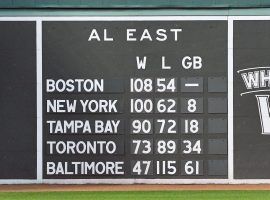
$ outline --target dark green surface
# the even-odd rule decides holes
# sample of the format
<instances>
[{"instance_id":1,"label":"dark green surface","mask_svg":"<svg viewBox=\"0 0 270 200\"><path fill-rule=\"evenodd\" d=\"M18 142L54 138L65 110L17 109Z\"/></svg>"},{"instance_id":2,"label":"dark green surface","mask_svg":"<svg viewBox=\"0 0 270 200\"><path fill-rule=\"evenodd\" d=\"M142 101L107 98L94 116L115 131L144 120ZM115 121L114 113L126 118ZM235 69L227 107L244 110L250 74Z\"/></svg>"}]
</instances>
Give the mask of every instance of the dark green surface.
<instances>
[{"instance_id":1,"label":"dark green surface","mask_svg":"<svg viewBox=\"0 0 270 200\"><path fill-rule=\"evenodd\" d=\"M211 7L220 8L227 8L232 7L236 8L243 7L247 8L250 7L270 7L270 0L0 0L0 8L20 8L24 7L33 8L49 8L47 7L56 8L67 8L65 7L74 8L134 8L170 8L168 7L175 8L207 8Z\"/></svg>"},{"instance_id":2,"label":"dark green surface","mask_svg":"<svg viewBox=\"0 0 270 200\"><path fill-rule=\"evenodd\" d=\"M7 200L63 200L100 200L133 200L137 199L150 200L182 200L226 200L263 200L270 199L270 191L152 191L142 192L144 191L136 192L120 192L114 191L116 192L31 192L26 192L4 193L0 193L0 199Z\"/></svg>"}]
</instances>

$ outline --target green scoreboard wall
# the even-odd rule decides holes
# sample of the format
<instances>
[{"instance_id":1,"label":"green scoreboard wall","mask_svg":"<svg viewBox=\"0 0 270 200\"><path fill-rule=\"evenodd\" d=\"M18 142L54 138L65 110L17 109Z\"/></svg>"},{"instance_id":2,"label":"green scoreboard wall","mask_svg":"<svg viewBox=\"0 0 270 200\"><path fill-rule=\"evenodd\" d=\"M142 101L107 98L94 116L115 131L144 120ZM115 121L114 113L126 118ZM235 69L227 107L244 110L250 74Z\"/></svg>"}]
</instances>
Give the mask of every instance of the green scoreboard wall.
<instances>
[{"instance_id":1,"label":"green scoreboard wall","mask_svg":"<svg viewBox=\"0 0 270 200\"><path fill-rule=\"evenodd\" d=\"M134 8L137 4L130 2L113 4L103 1L103 10L93 10L101 6L101 2L84 2L79 5L85 9L79 9L70 2L64 6L76 8L69 10L63 9L61 1L30 1L22 5L15 1L0 2L0 62L1 66L0 131L0 183L112 183L195 183L270 183L270 160L267 153L270 149L269 143L270 127L269 89L270 85L269 49L270 16L238 16L229 14L238 12L236 8L245 6L241 3L216 4L206 1L201 7L221 6L224 10L195 10L190 9L198 4L171 2L165 6L162 1L153 5L151 0L140 7L161 8L157 10L136 9L132 10L111 10L113 6L120 8L124 6ZM245 5L259 7L268 5L257 1L258 4ZM266 12L257 8L251 10L255 13Z\"/></svg>"}]
</instances>

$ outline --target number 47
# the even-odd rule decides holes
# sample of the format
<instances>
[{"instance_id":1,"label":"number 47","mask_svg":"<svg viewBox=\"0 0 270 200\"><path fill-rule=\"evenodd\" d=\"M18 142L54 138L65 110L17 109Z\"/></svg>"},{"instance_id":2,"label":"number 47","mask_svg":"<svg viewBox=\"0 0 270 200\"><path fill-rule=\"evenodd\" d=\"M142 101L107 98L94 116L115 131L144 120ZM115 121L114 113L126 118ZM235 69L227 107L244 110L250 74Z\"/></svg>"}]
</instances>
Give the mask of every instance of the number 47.
<instances>
[{"instance_id":1,"label":"number 47","mask_svg":"<svg viewBox=\"0 0 270 200\"><path fill-rule=\"evenodd\" d=\"M134 166L132 170L134 174L135 172L137 175L141 175L143 173L145 175L147 175L148 174L151 163L151 161L137 161Z\"/></svg>"}]
</instances>

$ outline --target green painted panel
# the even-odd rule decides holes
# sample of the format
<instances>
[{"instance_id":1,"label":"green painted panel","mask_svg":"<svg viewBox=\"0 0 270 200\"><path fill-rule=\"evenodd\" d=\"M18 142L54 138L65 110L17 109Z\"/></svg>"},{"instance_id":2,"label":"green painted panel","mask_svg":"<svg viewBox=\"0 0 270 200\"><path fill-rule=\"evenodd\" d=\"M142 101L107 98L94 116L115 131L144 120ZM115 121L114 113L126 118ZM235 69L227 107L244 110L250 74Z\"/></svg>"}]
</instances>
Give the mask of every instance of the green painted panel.
<instances>
[{"instance_id":1,"label":"green painted panel","mask_svg":"<svg viewBox=\"0 0 270 200\"><path fill-rule=\"evenodd\" d=\"M0 0L0 8L246 8L253 7L251 8L260 7L270 7L270 0Z\"/></svg>"},{"instance_id":2,"label":"green painted panel","mask_svg":"<svg viewBox=\"0 0 270 200\"><path fill-rule=\"evenodd\" d=\"M133 9L104 9L100 10L94 9L30 9L32 10L26 9L0 9L0 17L5 17L5 16L9 17L24 16L60 16L249 16L270 16L270 8L253 8L251 9L157 9L153 10L147 9L139 9L141 10Z\"/></svg>"}]
</instances>

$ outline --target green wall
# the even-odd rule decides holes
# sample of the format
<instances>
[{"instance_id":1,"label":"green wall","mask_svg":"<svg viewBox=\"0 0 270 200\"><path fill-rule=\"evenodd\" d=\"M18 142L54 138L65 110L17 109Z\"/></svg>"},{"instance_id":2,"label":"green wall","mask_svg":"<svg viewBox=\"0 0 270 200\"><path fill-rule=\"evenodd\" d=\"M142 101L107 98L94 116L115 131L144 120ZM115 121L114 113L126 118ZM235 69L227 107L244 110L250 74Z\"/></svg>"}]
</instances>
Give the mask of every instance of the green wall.
<instances>
[{"instance_id":1,"label":"green wall","mask_svg":"<svg viewBox=\"0 0 270 200\"><path fill-rule=\"evenodd\" d=\"M90 8L162 8L199 8L197 7L204 8L221 8L219 7L226 8L253 7L270 7L270 0L0 0L0 8L19 8L23 7L32 8Z\"/></svg>"},{"instance_id":2,"label":"green wall","mask_svg":"<svg viewBox=\"0 0 270 200\"><path fill-rule=\"evenodd\" d=\"M270 15L270 0L195 0L0 0L0 16L119 16L152 15L165 15L169 16L176 15L180 16L195 15L206 15L211 16L218 15L222 16L261 15Z\"/></svg>"}]
</instances>

